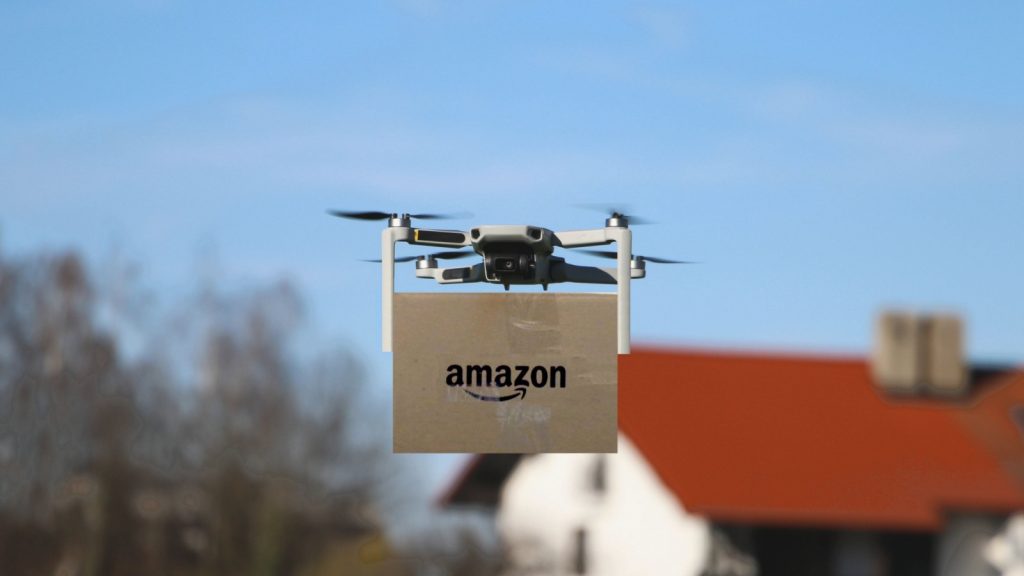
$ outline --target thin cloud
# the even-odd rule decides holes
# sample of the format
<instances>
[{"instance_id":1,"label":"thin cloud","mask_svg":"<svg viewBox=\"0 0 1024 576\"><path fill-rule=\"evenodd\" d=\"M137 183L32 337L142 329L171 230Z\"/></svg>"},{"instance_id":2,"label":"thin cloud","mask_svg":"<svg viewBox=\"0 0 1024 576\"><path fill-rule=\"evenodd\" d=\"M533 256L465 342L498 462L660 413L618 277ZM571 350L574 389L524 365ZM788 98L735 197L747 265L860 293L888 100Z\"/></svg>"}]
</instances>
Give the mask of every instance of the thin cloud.
<instances>
[{"instance_id":1,"label":"thin cloud","mask_svg":"<svg viewBox=\"0 0 1024 576\"><path fill-rule=\"evenodd\" d=\"M904 108L892 109L865 96L841 92L813 82L789 80L737 95L742 107L763 121L784 125L787 133L808 135L826 145L849 148L858 153L885 156L892 160L918 161L939 160L956 156L978 142L982 133L996 129L974 118L963 118L938 108L909 111Z\"/></svg>"},{"instance_id":2,"label":"thin cloud","mask_svg":"<svg viewBox=\"0 0 1024 576\"><path fill-rule=\"evenodd\" d=\"M646 5L636 7L632 14L633 18L650 37L661 46L672 48L678 48L686 46L691 38L691 17L686 11L674 6L664 6Z\"/></svg>"}]
</instances>

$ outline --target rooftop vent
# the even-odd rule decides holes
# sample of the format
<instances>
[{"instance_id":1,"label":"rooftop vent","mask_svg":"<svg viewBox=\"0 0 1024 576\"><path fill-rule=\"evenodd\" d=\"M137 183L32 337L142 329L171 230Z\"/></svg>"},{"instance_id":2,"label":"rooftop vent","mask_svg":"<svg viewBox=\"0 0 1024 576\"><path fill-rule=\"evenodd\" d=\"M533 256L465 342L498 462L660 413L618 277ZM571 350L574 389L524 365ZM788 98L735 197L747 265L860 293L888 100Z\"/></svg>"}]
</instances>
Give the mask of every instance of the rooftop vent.
<instances>
[{"instance_id":1,"label":"rooftop vent","mask_svg":"<svg viewBox=\"0 0 1024 576\"><path fill-rule=\"evenodd\" d=\"M966 367L964 358L963 323L958 316L946 314L915 314L907 312L891 311L880 314L876 324L875 346L871 364L876 382L887 392L906 395L929 394L948 396L963 396L967 391Z\"/></svg>"}]
</instances>

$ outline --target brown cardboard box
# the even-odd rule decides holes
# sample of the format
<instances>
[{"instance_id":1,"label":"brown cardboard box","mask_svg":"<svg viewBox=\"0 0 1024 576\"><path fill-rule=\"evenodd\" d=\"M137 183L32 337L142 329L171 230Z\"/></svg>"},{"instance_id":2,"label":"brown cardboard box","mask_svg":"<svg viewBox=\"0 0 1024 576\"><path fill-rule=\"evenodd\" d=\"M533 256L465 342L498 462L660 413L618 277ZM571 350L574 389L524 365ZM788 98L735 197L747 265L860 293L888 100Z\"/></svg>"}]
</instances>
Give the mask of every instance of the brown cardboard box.
<instances>
[{"instance_id":1,"label":"brown cardboard box","mask_svg":"<svg viewBox=\"0 0 1024 576\"><path fill-rule=\"evenodd\" d=\"M394 366L394 452L420 452L535 453L542 452L615 452L617 448L617 393L616 298L614 294L404 293L395 295L393 362Z\"/></svg>"}]
</instances>

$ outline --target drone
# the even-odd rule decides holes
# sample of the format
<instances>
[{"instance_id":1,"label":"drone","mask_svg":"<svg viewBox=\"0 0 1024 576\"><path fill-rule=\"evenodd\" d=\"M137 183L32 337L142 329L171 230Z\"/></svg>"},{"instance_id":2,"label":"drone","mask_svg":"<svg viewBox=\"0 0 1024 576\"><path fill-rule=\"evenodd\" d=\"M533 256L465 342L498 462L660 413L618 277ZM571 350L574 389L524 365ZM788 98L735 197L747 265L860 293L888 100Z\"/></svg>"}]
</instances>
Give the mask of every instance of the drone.
<instances>
[{"instance_id":1,"label":"drone","mask_svg":"<svg viewBox=\"0 0 1024 576\"><path fill-rule=\"evenodd\" d=\"M455 215L329 210L330 215L350 219L388 222L381 236L381 259L368 261L382 263L382 293L383 351L391 350L391 322L395 264L415 261L415 277L434 280L440 284L461 284L482 282L502 285L507 292L514 285L540 285L546 291L551 283L617 284L619 331L618 346L620 355L629 352L629 320L630 280L646 278L646 263L683 264L688 262L633 254L630 222L641 223L640 219L625 214L619 209L609 209L603 227L585 230L557 231L533 225L480 225L466 231L419 228L413 226L413 220L435 220L459 218ZM618 250L579 250L589 255L617 260L615 268L575 265L554 254L555 248L578 249L607 245L616 243ZM419 256L395 257L395 246L398 242L451 249ZM441 267L437 261L474 257L480 258L479 262L466 266Z\"/></svg>"}]
</instances>

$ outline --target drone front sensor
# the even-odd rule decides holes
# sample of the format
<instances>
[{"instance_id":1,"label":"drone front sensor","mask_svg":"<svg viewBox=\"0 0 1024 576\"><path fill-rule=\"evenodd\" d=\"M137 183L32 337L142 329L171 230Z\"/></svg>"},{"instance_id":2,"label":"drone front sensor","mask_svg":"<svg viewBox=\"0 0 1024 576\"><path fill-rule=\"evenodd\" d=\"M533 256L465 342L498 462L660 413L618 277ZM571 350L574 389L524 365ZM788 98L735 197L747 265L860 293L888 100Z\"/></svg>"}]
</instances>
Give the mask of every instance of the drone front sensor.
<instances>
[{"instance_id":1,"label":"drone front sensor","mask_svg":"<svg viewBox=\"0 0 1024 576\"><path fill-rule=\"evenodd\" d=\"M415 229L414 234L413 243L418 243L434 245L464 245L466 238L466 234L462 232L433 230Z\"/></svg>"}]
</instances>

